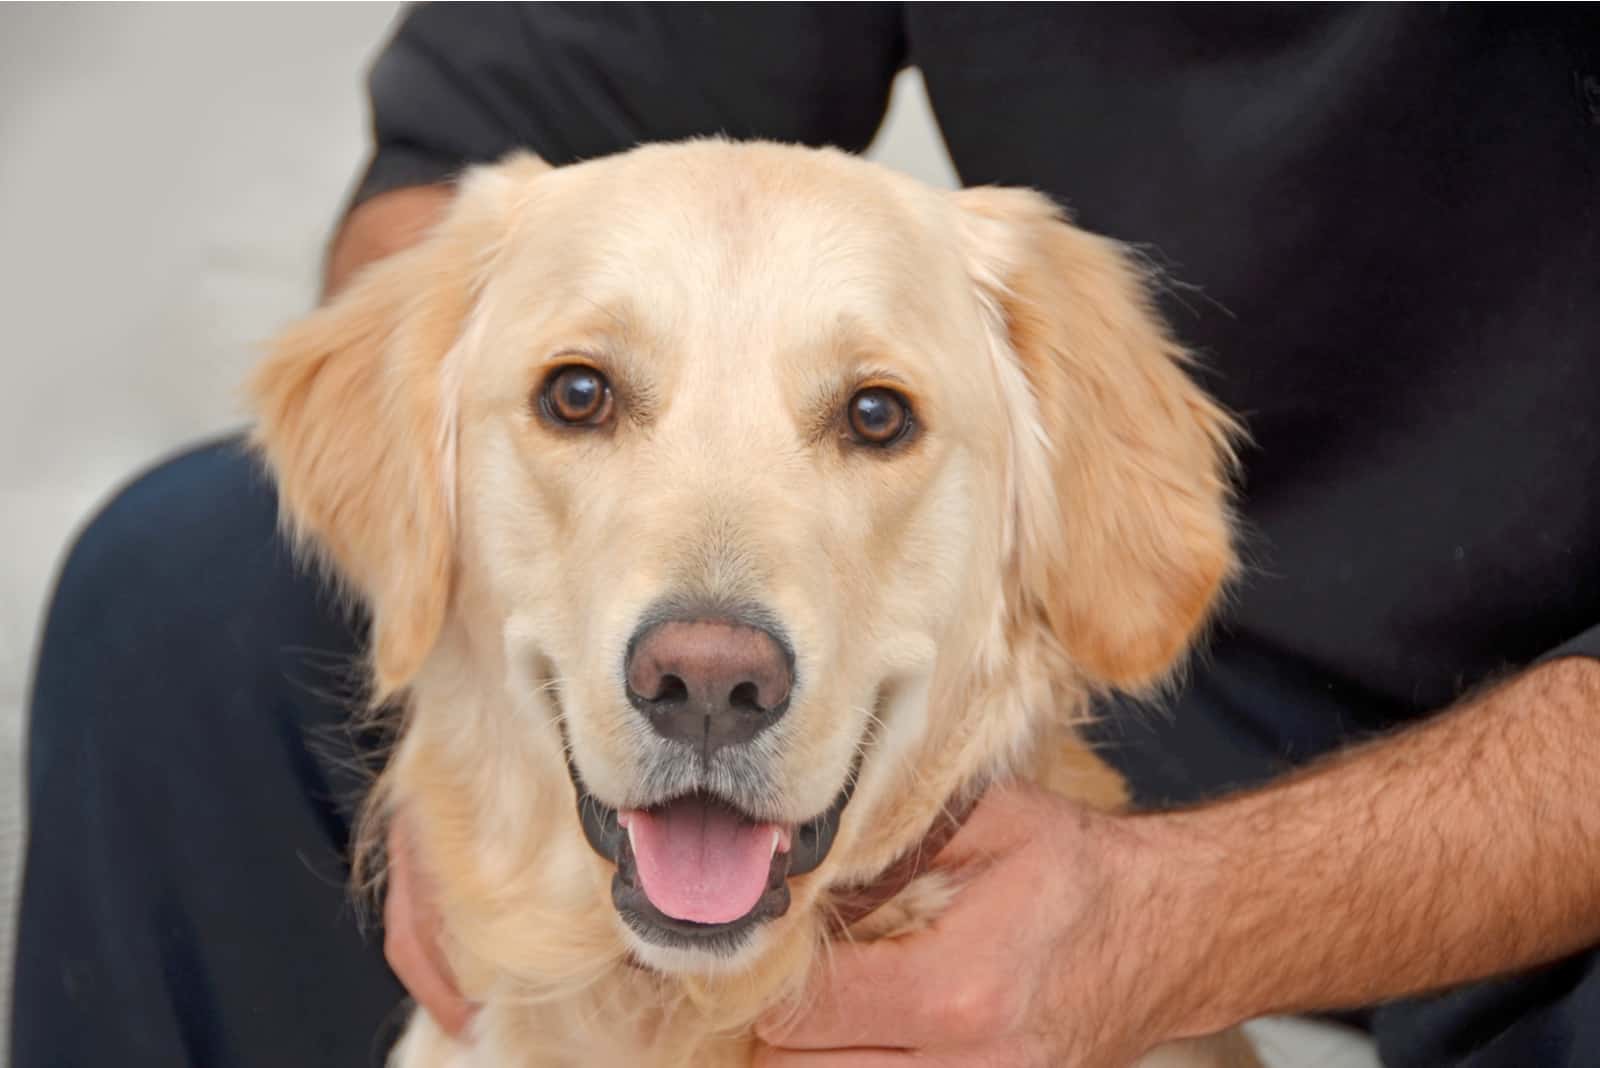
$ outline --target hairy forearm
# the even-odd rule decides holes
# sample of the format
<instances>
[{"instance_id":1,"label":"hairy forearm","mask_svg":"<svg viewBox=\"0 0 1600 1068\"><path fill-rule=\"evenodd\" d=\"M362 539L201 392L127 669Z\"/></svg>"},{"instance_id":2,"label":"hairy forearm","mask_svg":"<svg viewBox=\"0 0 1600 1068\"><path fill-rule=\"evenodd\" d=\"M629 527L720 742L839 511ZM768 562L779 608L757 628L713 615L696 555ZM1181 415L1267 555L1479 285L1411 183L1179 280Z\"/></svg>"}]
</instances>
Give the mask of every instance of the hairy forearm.
<instances>
[{"instance_id":1,"label":"hairy forearm","mask_svg":"<svg viewBox=\"0 0 1600 1068\"><path fill-rule=\"evenodd\" d=\"M397 189L374 197L355 208L344 220L330 246L325 263L323 293L325 298L334 296L364 267L416 243L442 216L453 195L452 188L443 184Z\"/></svg>"},{"instance_id":2,"label":"hairy forearm","mask_svg":"<svg viewBox=\"0 0 1600 1068\"><path fill-rule=\"evenodd\" d=\"M1363 746L1260 792L1185 812L1135 819L1146 859L1144 898L1163 954L1177 954L1185 972L1160 1012L1174 1034L1199 1034L1260 1014L1358 1006L1538 965L1600 941L1600 662L1569 658L1540 666L1423 726Z\"/></svg>"}]
</instances>

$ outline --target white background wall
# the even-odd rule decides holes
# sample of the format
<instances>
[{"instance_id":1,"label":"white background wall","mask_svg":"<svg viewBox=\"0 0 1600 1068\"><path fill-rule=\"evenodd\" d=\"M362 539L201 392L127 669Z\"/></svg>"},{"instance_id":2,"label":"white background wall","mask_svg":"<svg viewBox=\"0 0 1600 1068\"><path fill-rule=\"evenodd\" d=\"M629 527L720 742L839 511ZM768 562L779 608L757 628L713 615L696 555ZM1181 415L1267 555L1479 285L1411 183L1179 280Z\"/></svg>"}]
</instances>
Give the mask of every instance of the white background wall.
<instances>
[{"instance_id":1,"label":"white background wall","mask_svg":"<svg viewBox=\"0 0 1600 1068\"><path fill-rule=\"evenodd\" d=\"M98 501L130 474L179 446L242 424L238 387L264 339L313 301L322 245L363 156L366 129L361 77L396 13L394 3L286 5L230 4L181 5L0 5L0 392L0 962L10 961L13 873L21 826L20 713L44 600L65 542ZM914 75L907 75L873 155L940 185L955 182ZM1283 1065L1360 1065L1327 1037L1277 1031L1270 1039Z\"/></svg>"}]
</instances>

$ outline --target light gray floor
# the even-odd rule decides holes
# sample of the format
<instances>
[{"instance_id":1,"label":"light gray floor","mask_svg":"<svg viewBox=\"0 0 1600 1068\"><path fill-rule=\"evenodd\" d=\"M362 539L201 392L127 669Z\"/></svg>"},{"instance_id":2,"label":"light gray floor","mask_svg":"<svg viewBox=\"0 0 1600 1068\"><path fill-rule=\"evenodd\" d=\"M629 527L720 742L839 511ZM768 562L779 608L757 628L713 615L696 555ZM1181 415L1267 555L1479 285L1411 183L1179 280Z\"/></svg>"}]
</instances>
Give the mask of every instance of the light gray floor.
<instances>
[{"instance_id":1,"label":"light gray floor","mask_svg":"<svg viewBox=\"0 0 1600 1068\"><path fill-rule=\"evenodd\" d=\"M240 423L237 389L260 341L312 300L320 247L363 150L361 71L394 16L394 3L296 5L8 5L0 8L0 277L8 346L0 353L0 713L0 962L10 961L16 859L21 841L20 708L39 613L62 546L96 501L131 472L178 446ZM915 75L907 75L874 155L888 163L947 186L954 182ZM1258 1032L1275 1068L1365 1068L1376 1063L1362 1045L1323 1030L1273 1023ZM8 966L0 971L0 1027L9 1008Z\"/></svg>"}]
</instances>

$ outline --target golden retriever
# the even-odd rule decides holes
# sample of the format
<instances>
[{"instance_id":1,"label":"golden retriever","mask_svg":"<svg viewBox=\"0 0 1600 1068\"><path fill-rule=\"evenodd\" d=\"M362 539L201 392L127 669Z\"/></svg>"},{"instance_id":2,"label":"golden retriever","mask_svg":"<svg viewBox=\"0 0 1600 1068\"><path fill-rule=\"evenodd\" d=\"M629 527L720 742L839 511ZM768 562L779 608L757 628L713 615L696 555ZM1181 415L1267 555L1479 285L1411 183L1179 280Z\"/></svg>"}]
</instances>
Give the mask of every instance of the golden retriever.
<instances>
[{"instance_id":1,"label":"golden retriever","mask_svg":"<svg viewBox=\"0 0 1600 1068\"><path fill-rule=\"evenodd\" d=\"M467 174L444 221L417 246L369 269L346 293L284 334L253 383L259 446L276 477L288 526L326 559L371 608L375 696L404 705L404 734L368 808L367 837L402 805L419 860L436 878L448 956L466 994L483 1005L466 1044L452 1042L418 1012L396 1055L399 1065L741 1065L751 1058L753 1022L802 988L850 895L917 850L944 813L998 778L1024 777L1101 807L1123 803L1122 784L1073 737L1093 693L1155 687L1183 656L1234 565L1228 492L1232 422L1187 377L1184 355L1151 312L1143 274L1117 244L1073 228L1044 196L993 188L946 193L836 151L710 141L653 147L560 169L525 156ZM888 936L930 919L955 891L947 875L925 871L850 935ZM1218 1047L1184 1047L1205 1064Z\"/></svg>"}]
</instances>

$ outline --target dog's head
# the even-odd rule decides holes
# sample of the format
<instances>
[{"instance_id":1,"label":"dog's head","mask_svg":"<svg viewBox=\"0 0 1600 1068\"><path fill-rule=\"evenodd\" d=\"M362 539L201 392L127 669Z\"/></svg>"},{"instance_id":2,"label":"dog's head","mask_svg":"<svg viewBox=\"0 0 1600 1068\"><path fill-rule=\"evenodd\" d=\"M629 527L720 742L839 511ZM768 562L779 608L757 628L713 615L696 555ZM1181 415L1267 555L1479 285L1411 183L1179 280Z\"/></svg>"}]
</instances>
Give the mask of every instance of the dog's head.
<instances>
[{"instance_id":1,"label":"dog's head","mask_svg":"<svg viewBox=\"0 0 1600 1068\"><path fill-rule=\"evenodd\" d=\"M484 692L492 709L470 727L489 762L521 759L524 777L569 776L581 799L565 822L603 858L620 927L636 955L667 970L745 959L799 893L809 910L828 886L866 878L918 838L947 794L1017 758L1049 702L1099 687L1146 688L1179 659L1231 565L1225 484L1228 423L1185 376L1177 349L1150 314L1141 275L1114 244L1073 229L1043 197L1019 191L938 192L838 152L695 142L553 170L527 158L473 173L430 238L368 271L348 292L286 335L255 383L263 444L294 528L323 550L372 607L372 661L379 691ZM493 807L505 776L485 770L480 805ZM452 707L419 707L414 714L445 722Z\"/></svg>"}]
</instances>

